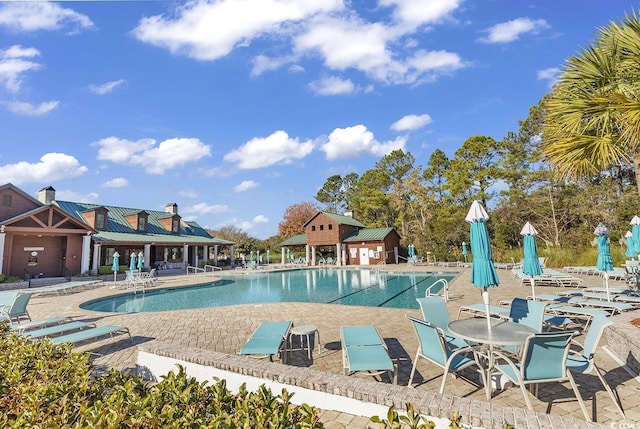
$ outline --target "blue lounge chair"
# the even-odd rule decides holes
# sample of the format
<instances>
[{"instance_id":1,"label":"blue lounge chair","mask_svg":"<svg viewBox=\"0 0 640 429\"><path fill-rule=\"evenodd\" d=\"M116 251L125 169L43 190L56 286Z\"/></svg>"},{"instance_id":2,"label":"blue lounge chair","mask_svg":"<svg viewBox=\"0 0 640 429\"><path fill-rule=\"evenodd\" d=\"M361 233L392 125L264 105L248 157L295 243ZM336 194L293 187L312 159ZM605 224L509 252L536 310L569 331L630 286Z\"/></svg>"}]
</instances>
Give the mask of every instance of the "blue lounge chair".
<instances>
[{"instance_id":1,"label":"blue lounge chair","mask_svg":"<svg viewBox=\"0 0 640 429\"><path fill-rule=\"evenodd\" d=\"M99 338L108 335L112 338L114 335L127 334L131 341L131 335L128 328L122 326L112 325L104 325L100 326L96 326L52 338L51 341L56 344L70 343L75 344L85 341Z\"/></svg>"},{"instance_id":2,"label":"blue lounge chair","mask_svg":"<svg viewBox=\"0 0 640 429\"><path fill-rule=\"evenodd\" d=\"M44 338L49 338L76 330L87 329L95 327L95 324L76 321L71 321L71 322L49 326L39 329L27 331L17 334L32 340Z\"/></svg>"},{"instance_id":3,"label":"blue lounge chair","mask_svg":"<svg viewBox=\"0 0 640 429\"><path fill-rule=\"evenodd\" d=\"M389 356L387 348L376 328L370 324L363 326L347 326L341 327L341 337L343 360L343 369L346 376L360 372L366 372L372 375L379 375L383 373L388 373L389 377L393 384L397 384L397 372L395 366Z\"/></svg>"},{"instance_id":4,"label":"blue lounge chair","mask_svg":"<svg viewBox=\"0 0 640 429\"><path fill-rule=\"evenodd\" d=\"M440 395L444 392L447 376L449 372L456 372L473 365L480 367L479 363L476 359L476 353L473 360L463 355L473 351L471 346L462 347L452 350L447 346L444 334L440 329L430 322L421 320L410 316L405 316L412 322L419 341L419 346L417 350L410 376L408 386L411 386L419 358L422 357L444 369L443 378L440 389ZM480 371L482 382L485 383L484 371Z\"/></svg>"},{"instance_id":5,"label":"blue lounge chair","mask_svg":"<svg viewBox=\"0 0 640 429\"><path fill-rule=\"evenodd\" d=\"M279 321L277 322L262 322L252 334L240 351L240 355L248 355L261 358L266 357L272 360L273 355L279 354L282 362L286 362L287 346L289 333L293 325L291 321Z\"/></svg>"},{"instance_id":6,"label":"blue lounge chair","mask_svg":"<svg viewBox=\"0 0 640 429\"><path fill-rule=\"evenodd\" d=\"M16 293L12 302L8 304L4 303L0 311L0 317L4 319L9 321L9 323L16 323L24 318L31 320L30 316L26 308L30 300L32 295L28 293Z\"/></svg>"},{"instance_id":7,"label":"blue lounge chair","mask_svg":"<svg viewBox=\"0 0 640 429\"><path fill-rule=\"evenodd\" d=\"M38 329L50 326L69 322L73 320L69 317L49 317L32 321L14 324L10 325L10 330L18 334L31 330Z\"/></svg>"},{"instance_id":8,"label":"blue lounge chair","mask_svg":"<svg viewBox=\"0 0 640 429\"><path fill-rule=\"evenodd\" d=\"M504 375L514 384L520 387L529 411L533 409L525 386L551 382L564 382L569 381L586 419L591 421L579 391L567 364L567 359L572 337L577 333L572 331L560 331L556 332L548 332L531 335L527 338L523 347L520 362L514 362L512 358L495 349L493 354L497 360L496 370Z\"/></svg>"}]
</instances>

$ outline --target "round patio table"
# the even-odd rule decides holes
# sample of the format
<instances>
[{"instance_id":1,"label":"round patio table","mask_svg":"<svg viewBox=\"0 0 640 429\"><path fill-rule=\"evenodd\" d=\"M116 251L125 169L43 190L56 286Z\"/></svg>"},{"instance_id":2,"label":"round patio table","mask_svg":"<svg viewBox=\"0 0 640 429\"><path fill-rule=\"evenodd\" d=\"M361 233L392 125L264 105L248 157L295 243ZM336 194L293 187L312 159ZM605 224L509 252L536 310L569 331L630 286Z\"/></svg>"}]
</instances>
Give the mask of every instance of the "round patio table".
<instances>
[{"instance_id":1,"label":"round patio table","mask_svg":"<svg viewBox=\"0 0 640 429\"><path fill-rule=\"evenodd\" d=\"M491 399L491 373L494 366L494 347L498 346L522 346L525 342L527 337L537 332L534 329L528 326L515 322L490 318L491 329L489 329L486 317L478 317L453 321L448 324L448 328L451 333L460 337L473 344L474 343L478 344L474 350L474 353L479 353L478 349L487 349L486 368L480 368L485 371L486 377L485 390L487 399Z\"/></svg>"}]
</instances>

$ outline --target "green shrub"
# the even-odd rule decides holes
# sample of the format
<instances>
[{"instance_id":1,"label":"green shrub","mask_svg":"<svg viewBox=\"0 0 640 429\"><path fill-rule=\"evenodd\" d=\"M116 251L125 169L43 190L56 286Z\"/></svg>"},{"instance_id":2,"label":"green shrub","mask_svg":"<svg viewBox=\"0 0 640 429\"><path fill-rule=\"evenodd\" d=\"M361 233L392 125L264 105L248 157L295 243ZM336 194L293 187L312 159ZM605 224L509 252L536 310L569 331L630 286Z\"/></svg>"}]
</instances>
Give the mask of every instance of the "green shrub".
<instances>
[{"instance_id":1,"label":"green shrub","mask_svg":"<svg viewBox=\"0 0 640 429\"><path fill-rule=\"evenodd\" d=\"M6 277L4 274L0 274L0 283L1 283L5 281Z\"/></svg>"},{"instance_id":2,"label":"green shrub","mask_svg":"<svg viewBox=\"0 0 640 429\"><path fill-rule=\"evenodd\" d=\"M0 390L0 427L95 428L280 428L323 428L322 423L318 421L318 410L307 405L297 406L290 403L292 395L283 389L281 395L275 395L263 385L256 392L248 392L244 384L236 395L229 391L224 380L215 379L214 383L200 382L187 376L183 367L179 366L177 373L172 371L157 383L146 382L140 377L111 370L108 374L93 378L89 354L74 352L71 345L54 345L50 341L30 342L9 333L4 323L0 329Z\"/></svg>"}]
</instances>

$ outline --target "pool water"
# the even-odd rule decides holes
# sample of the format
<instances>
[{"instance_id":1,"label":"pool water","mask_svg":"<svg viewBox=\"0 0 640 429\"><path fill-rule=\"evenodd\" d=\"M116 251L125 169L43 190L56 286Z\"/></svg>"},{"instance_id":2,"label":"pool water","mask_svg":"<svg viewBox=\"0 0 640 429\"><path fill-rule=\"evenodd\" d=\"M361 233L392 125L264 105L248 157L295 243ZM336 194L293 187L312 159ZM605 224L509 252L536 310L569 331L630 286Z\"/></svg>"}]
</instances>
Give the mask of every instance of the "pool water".
<instances>
[{"instance_id":1,"label":"pool water","mask_svg":"<svg viewBox=\"0 0 640 429\"><path fill-rule=\"evenodd\" d=\"M209 284L190 287L156 289L147 291L116 296L83 304L82 308L90 310L106 312L151 312L273 302L300 302L415 309L419 308L416 298L425 296L426 289L439 279L450 281L458 273L424 273L383 272L371 269L335 268L321 268L275 272L258 272L224 277ZM436 293L440 288L433 288L431 292Z\"/></svg>"}]
</instances>

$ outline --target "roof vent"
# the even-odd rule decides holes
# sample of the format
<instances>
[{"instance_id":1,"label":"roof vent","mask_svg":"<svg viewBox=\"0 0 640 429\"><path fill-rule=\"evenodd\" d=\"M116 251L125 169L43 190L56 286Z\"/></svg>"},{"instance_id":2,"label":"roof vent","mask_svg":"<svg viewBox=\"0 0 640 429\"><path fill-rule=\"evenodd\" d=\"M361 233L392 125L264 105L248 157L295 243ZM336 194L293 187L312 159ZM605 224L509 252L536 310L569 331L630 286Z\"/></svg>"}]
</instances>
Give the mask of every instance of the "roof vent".
<instances>
[{"instance_id":1,"label":"roof vent","mask_svg":"<svg viewBox=\"0 0 640 429\"><path fill-rule=\"evenodd\" d=\"M165 206L165 212L173 214L178 214L178 205L175 203L170 203Z\"/></svg>"}]
</instances>

